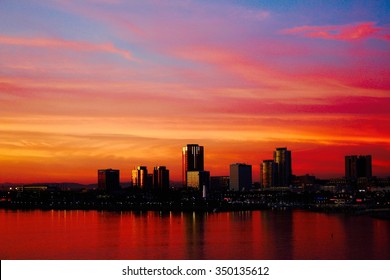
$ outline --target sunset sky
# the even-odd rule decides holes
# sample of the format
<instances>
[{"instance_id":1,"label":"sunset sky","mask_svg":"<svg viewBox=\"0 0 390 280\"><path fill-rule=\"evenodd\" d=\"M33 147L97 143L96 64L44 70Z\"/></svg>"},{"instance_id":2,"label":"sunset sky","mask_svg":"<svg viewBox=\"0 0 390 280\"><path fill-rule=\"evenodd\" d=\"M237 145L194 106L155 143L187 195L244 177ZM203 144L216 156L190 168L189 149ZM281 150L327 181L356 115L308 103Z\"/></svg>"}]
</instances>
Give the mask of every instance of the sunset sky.
<instances>
[{"instance_id":1,"label":"sunset sky","mask_svg":"<svg viewBox=\"0 0 390 280\"><path fill-rule=\"evenodd\" d=\"M243 162L253 165L254 181L259 181L259 163L270 158L275 147L287 147L292 151L293 173L299 175L309 173L321 178L344 176L344 156L350 154L371 154L373 158L373 176L390 176L390 1L236 1L176 0L168 1L146 0L140 1L110 0L28 0L24 1L2 0L0 4L0 182L23 183L57 181L97 183L97 169L106 168L121 169L121 182L130 181L131 168L145 164L151 171L155 165L167 165L173 180L181 180L181 147L190 142L205 146L205 169L211 171L211 176L228 175L230 163Z\"/></svg>"}]
</instances>

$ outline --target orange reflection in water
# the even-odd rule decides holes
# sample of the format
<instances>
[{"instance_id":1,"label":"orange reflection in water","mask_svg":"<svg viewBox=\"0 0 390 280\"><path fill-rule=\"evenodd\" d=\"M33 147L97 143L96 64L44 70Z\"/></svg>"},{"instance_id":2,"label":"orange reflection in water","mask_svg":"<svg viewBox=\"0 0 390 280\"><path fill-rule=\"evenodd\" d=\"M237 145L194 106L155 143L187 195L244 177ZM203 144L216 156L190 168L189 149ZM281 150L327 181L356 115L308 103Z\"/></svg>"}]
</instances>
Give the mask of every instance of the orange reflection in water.
<instances>
[{"instance_id":1,"label":"orange reflection in water","mask_svg":"<svg viewBox=\"0 0 390 280\"><path fill-rule=\"evenodd\" d=\"M214 213L109 212L89 211L14 211L0 210L0 259L7 259L390 259L390 221L371 219L367 216L349 216L341 214L327 214L298 211L265 211Z\"/></svg>"}]
</instances>

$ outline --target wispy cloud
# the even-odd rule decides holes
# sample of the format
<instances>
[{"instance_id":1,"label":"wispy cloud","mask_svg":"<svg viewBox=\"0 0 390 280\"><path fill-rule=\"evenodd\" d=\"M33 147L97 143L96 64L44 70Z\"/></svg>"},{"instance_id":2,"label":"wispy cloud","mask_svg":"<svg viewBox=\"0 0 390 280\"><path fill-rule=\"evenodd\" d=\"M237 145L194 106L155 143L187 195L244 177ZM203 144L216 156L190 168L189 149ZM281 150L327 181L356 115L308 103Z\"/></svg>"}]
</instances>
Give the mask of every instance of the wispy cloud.
<instances>
[{"instance_id":1,"label":"wispy cloud","mask_svg":"<svg viewBox=\"0 0 390 280\"><path fill-rule=\"evenodd\" d=\"M69 49L75 51L90 52L88 51L108 53L119 55L128 60L135 60L131 52L126 50L115 47L112 43L108 43L96 44L89 42L75 41L62 39L50 38L32 38L20 37L4 36L0 36L0 44L7 45L21 46L25 47L38 48L42 48Z\"/></svg>"},{"instance_id":2,"label":"wispy cloud","mask_svg":"<svg viewBox=\"0 0 390 280\"><path fill-rule=\"evenodd\" d=\"M305 37L314 38L328 39L335 40L343 40L350 41L362 39L367 39L372 38L386 40L390 40L390 28L380 27L374 22L362 22L362 23L343 25L312 26L301 26L282 30L281 34L297 35Z\"/></svg>"}]
</instances>

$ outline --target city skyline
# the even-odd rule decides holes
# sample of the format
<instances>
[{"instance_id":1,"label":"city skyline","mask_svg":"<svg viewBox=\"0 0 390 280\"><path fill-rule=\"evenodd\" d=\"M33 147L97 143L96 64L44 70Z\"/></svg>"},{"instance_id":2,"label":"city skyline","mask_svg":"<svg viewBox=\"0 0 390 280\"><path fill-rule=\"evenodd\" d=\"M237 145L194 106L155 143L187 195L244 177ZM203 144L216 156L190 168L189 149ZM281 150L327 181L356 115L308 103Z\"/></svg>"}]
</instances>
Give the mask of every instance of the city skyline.
<instances>
[{"instance_id":1,"label":"city skyline","mask_svg":"<svg viewBox=\"0 0 390 280\"><path fill-rule=\"evenodd\" d=\"M180 168L182 177L177 179L169 180L170 170L165 166L156 165L151 172L148 172L148 166L139 165L132 168L127 167L123 170L114 167L98 168L98 184L99 188L106 189L106 187L101 187L104 183L100 183L106 180L106 173L110 174L117 173L118 183L130 183L132 187L145 188L162 188L166 189L169 185L169 182L181 183L185 188L188 184L183 182L183 175L192 172L191 177L195 176L195 172L204 172L208 173L208 178L215 177L229 177L232 173L232 166L243 166L250 167L251 172L250 179L251 183L260 183L261 187L289 186L291 182L292 176L305 176L309 175L319 177L314 173L305 172L298 174L293 172L292 155L292 151L285 147L275 147L273 153L274 159L264 159L259 161L253 165L243 161L240 163L231 163L227 166L225 174L214 174L204 170L204 147L197 144L188 144L182 147L181 160L182 164ZM322 177L319 179L334 179L338 178L355 179L362 177L380 177L372 172L372 155L344 155L343 160L343 170L339 170L340 176L334 177ZM185 171L188 166L188 151L190 151L189 157L193 162L190 166L190 171ZM286 161L287 156L287 167L283 162L282 167L278 166L280 161ZM124 179L121 180L120 172L127 174ZM68 182L83 183L73 180L68 180ZM22 182L20 183L40 183L39 182ZM390 177L389 173L381 177ZM350 177L351 173L356 175ZM19 183L16 181L9 183ZM253 168L257 166L260 169ZM45 183L50 181L41 181ZM312 160L317 160L313 157Z\"/></svg>"},{"instance_id":2,"label":"city skyline","mask_svg":"<svg viewBox=\"0 0 390 280\"><path fill-rule=\"evenodd\" d=\"M0 5L0 182L30 183L48 181L76 181L82 183L96 183L96 170L110 167L130 173L132 166L167 166L171 181L182 181L180 148L186 143L200 143L207 148L204 158L205 169L213 175L228 175L230 163L242 162L252 165L253 177L257 182L261 161L272 158L269 153L276 147L289 147L293 152L294 174L312 174L320 178L343 177L346 155L372 155L372 172L374 176L388 176L390 172L390 71L390 34L389 19L390 5L388 1L322 1L314 4L310 1L178 1L131 1L109 0L67 1L18 1L4 0Z\"/></svg>"},{"instance_id":3,"label":"city skyline","mask_svg":"<svg viewBox=\"0 0 390 280\"><path fill-rule=\"evenodd\" d=\"M210 174L210 171L204 170L204 147L197 144L188 144L182 148L182 178L181 182L183 187L201 188L203 181L208 187L211 177L220 177L233 178L230 183L230 188L237 191L250 189L253 183L260 183L260 187L264 188L277 187L291 187L294 176L311 176L315 179L315 174L304 173L296 175L293 171L292 151L285 147L276 147L273 153L273 160L266 159L259 162L259 173L254 172L251 164L243 163L231 163L227 174ZM147 166L137 166L132 169L130 182L132 187L161 189L163 188L167 189L170 181L178 183L181 181L175 180L169 180L169 171L166 166L155 166L152 174L148 172ZM344 155L344 176L337 178L318 178L321 179L339 179L344 178L348 180L352 179L377 177L372 171L372 155ZM157 179L160 175L165 177L165 187L162 187L161 179ZM104 170L98 170L98 174L101 171L110 171L114 169L109 168ZM159 174L159 170L163 172L167 172L166 175ZM191 183L188 183L187 176L191 177ZM140 178L142 178L143 183L139 183ZM127 182L126 178L120 182ZM147 180L150 175L150 181ZM312 160L317 160L313 157Z\"/></svg>"},{"instance_id":4,"label":"city skyline","mask_svg":"<svg viewBox=\"0 0 390 280\"><path fill-rule=\"evenodd\" d=\"M207 186L211 177L225 177L229 178L233 175L234 179L232 180L231 189L237 190L246 189L254 183L259 183L262 188L277 187L287 187L291 185L293 176L316 176L316 174L311 174L307 173L297 174L293 172L292 151L285 147L276 147L273 153L274 160L266 159L259 162L260 167L259 172L252 170L253 165L245 163L233 163L229 164L228 174L210 174L210 171L204 171L204 147L197 144L188 144L182 147L182 178L181 182L183 187L194 187L196 184L199 189L199 181L202 181L200 173L207 173ZM343 175L337 178L352 179L378 177L372 171L372 155L344 155ZM159 181L156 177L156 171L162 168L163 172L168 172L169 179L169 171L166 166L155 166L152 174L147 172L147 166L137 166L131 171L130 182L133 187L145 188L148 183L138 183L140 177L146 182L148 176L154 176L149 183L149 187L158 188L154 181ZM191 172L192 182L189 186L187 183L187 176ZM241 187L239 181L242 176L241 180L250 180L243 183L246 187ZM181 180L168 180L165 186L169 185L170 181L178 183ZM336 177L330 178L319 178L322 179L337 179ZM248 169L249 171L238 171L241 169ZM187 164L191 158L192 164ZM140 176L140 170L144 171ZM185 173L185 184L183 181ZM120 182L125 182L128 180L123 180ZM390 176L390 173L385 176ZM194 184L195 180L198 183Z\"/></svg>"}]
</instances>

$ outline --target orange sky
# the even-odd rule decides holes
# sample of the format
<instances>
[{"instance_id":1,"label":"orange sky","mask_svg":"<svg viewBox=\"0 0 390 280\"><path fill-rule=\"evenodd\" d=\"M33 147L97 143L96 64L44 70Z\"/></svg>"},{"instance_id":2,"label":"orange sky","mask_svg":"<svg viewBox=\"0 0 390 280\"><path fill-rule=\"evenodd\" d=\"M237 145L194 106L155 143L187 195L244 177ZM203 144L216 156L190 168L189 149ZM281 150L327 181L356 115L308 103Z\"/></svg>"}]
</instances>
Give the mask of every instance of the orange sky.
<instances>
[{"instance_id":1,"label":"orange sky","mask_svg":"<svg viewBox=\"0 0 390 280\"><path fill-rule=\"evenodd\" d=\"M271 157L275 147L286 146L292 151L293 172L298 175L308 173L324 178L344 175L344 156L348 154L371 154L373 158L373 175L390 176L390 44L390 27L380 2L363 6L353 2L305 7L287 1L289 9L283 10L277 5L230 1L208 3L203 1L171 1L164 3L156 1L128 2L103 0L73 1L58 1L19 3L4 1L0 5L0 182L74 181L84 183L96 183L98 168L121 169L121 182L130 181L131 168L144 164L150 169L157 165L165 165L171 170L171 180L180 180L181 147L191 142L205 146L205 167L212 175L228 175L229 163L244 162L253 165L254 180L259 181L259 163ZM320 10L328 11L322 17L314 16ZM312 12L302 17L302 8Z\"/></svg>"}]
</instances>

